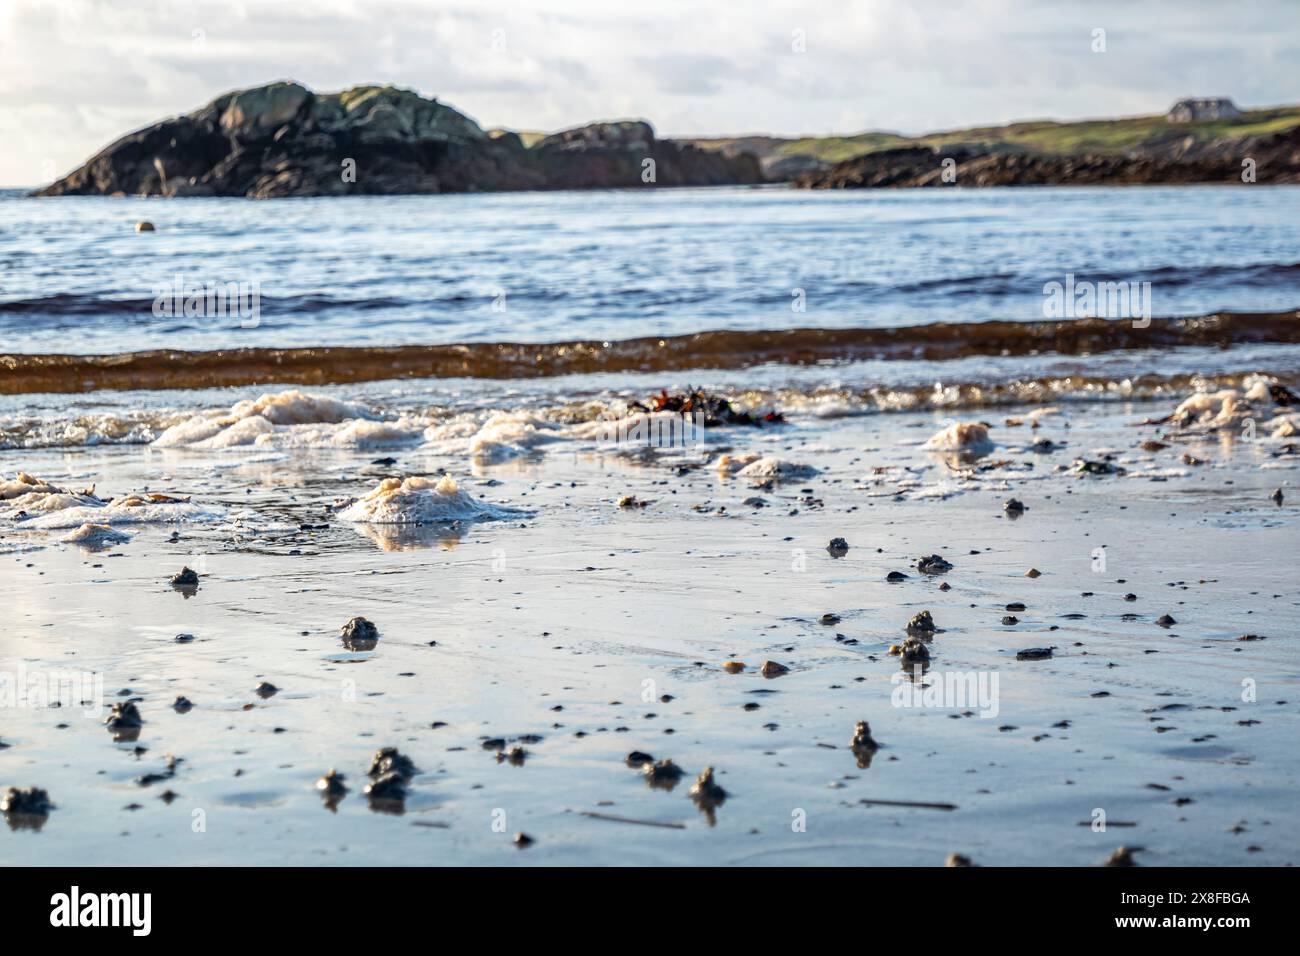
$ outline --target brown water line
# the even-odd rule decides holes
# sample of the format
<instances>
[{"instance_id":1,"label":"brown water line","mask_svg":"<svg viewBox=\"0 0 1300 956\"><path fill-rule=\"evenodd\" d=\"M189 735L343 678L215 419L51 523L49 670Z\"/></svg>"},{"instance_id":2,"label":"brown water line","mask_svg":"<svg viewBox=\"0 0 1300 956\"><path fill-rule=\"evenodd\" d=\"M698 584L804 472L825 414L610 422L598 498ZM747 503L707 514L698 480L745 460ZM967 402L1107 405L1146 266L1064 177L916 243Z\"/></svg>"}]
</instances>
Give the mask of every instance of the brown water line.
<instances>
[{"instance_id":1,"label":"brown water line","mask_svg":"<svg viewBox=\"0 0 1300 956\"><path fill-rule=\"evenodd\" d=\"M875 359L944 361L976 355L1085 354L1126 349L1229 346L1250 343L1300 343L1300 311L1269 313L1220 313L1196 318L1156 319L1139 328L1130 320L1083 319L1022 322L945 323L878 329L717 330L677 336L538 344L490 343L372 347L244 348L197 351L164 349L110 355L0 354L0 394L148 389L185 389L266 384L318 385L404 378L446 378L527 379L571 374L741 368L770 363L805 365Z\"/></svg>"}]
</instances>

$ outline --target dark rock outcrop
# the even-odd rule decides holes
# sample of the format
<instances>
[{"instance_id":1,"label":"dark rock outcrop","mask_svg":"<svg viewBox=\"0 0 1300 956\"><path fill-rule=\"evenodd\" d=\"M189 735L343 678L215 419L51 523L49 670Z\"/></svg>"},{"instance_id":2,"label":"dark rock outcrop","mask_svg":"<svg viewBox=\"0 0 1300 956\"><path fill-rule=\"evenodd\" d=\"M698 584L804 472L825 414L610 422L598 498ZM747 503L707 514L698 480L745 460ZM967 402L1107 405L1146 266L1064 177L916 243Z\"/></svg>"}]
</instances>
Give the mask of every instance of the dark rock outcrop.
<instances>
[{"instance_id":1,"label":"dark rock outcrop","mask_svg":"<svg viewBox=\"0 0 1300 956\"><path fill-rule=\"evenodd\" d=\"M765 181L757 161L747 154L728 156L656 137L649 123L637 121L599 123L548 136L526 149L518 134L497 130L489 133L449 106L396 87L360 86L337 94L317 94L294 82L283 82L225 94L194 113L164 121L120 138L67 176L38 191L36 195L246 196L254 198L362 194L395 194L649 186L745 184Z\"/></svg>"},{"instance_id":2,"label":"dark rock outcrop","mask_svg":"<svg viewBox=\"0 0 1300 956\"><path fill-rule=\"evenodd\" d=\"M876 151L794 179L795 185L804 188L868 188L946 186L951 182L964 186L1054 185L1104 185L1242 183L1247 160L1255 183L1300 183L1300 127L1271 135L1225 139L1198 146L1180 143L1166 149L1120 154L1050 155L979 144L957 144L943 147L909 146ZM945 159L955 175L944 179Z\"/></svg>"}]
</instances>

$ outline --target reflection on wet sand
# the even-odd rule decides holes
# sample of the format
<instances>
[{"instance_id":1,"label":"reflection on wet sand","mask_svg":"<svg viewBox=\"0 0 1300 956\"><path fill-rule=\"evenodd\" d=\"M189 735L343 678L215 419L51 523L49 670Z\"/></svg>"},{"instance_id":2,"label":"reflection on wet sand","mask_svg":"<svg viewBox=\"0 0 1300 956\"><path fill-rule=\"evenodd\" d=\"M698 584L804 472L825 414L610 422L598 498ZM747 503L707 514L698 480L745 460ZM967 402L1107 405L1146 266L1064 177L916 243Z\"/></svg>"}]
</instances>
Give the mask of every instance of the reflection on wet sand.
<instances>
[{"instance_id":1,"label":"reflection on wet sand","mask_svg":"<svg viewBox=\"0 0 1300 956\"><path fill-rule=\"evenodd\" d=\"M372 542L382 551L389 552L415 551L437 547L448 552L454 550L475 522L456 521L441 524L413 525L356 524L352 526L358 533Z\"/></svg>"}]
</instances>

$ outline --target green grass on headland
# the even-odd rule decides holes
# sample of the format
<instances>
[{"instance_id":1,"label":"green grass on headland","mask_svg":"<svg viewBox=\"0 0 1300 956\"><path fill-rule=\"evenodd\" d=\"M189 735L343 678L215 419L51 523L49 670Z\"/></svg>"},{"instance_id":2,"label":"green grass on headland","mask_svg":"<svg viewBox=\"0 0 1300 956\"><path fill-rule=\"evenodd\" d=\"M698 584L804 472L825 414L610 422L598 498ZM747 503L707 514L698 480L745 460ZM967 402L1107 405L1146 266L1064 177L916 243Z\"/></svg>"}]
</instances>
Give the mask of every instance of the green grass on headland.
<instances>
[{"instance_id":1,"label":"green grass on headland","mask_svg":"<svg viewBox=\"0 0 1300 956\"><path fill-rule=\"evenodd\" d=\"M957 143L970 143L1052 155L1105 154L1157 151L1191 138L1197 144L1228 138L1235 139L1284 131L1300 125L1300 105L1242 111L1240 118L1192 123L1170 123L1164 114L1116 119L1072 122L1028 121L993 127L985 127L939 132L912 137L885 132L869 132L844 136L788 138L765 136L691 139L687 141L708 149L736 149L750 152L767 161L797 156L811 157L827 163L835 163L884 149L910 145L942 146Z\"/></svg>"}]
</instances>

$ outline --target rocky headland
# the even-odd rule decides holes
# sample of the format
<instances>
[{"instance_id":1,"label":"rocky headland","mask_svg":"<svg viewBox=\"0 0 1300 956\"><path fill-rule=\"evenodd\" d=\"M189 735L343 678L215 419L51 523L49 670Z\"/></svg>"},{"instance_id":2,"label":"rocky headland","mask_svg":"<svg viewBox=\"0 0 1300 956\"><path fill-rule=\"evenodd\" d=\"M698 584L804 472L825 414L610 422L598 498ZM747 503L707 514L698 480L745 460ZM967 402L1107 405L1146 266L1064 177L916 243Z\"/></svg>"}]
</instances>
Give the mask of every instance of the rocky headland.
<instances>
[{"instance_id":1,"label":"rocky headland","mask_svg":"<svg viewBox=\"0 0 1300 956\"><path fill-rule=\"evenodd\" d=\"M527 146L516 132L487 130L448 105L392 86L364 86L333 94L318 94L292 81L227 93L193 113L163 121L120 138L65 177L39 190L36 195L233 196L260 198L362 194L409 194L515 190L749 184L765 181L757 161L750 154L728 155L656 137L651 124L641 121L602 122L546 136Z\"/></svg>"}]
</instances>

